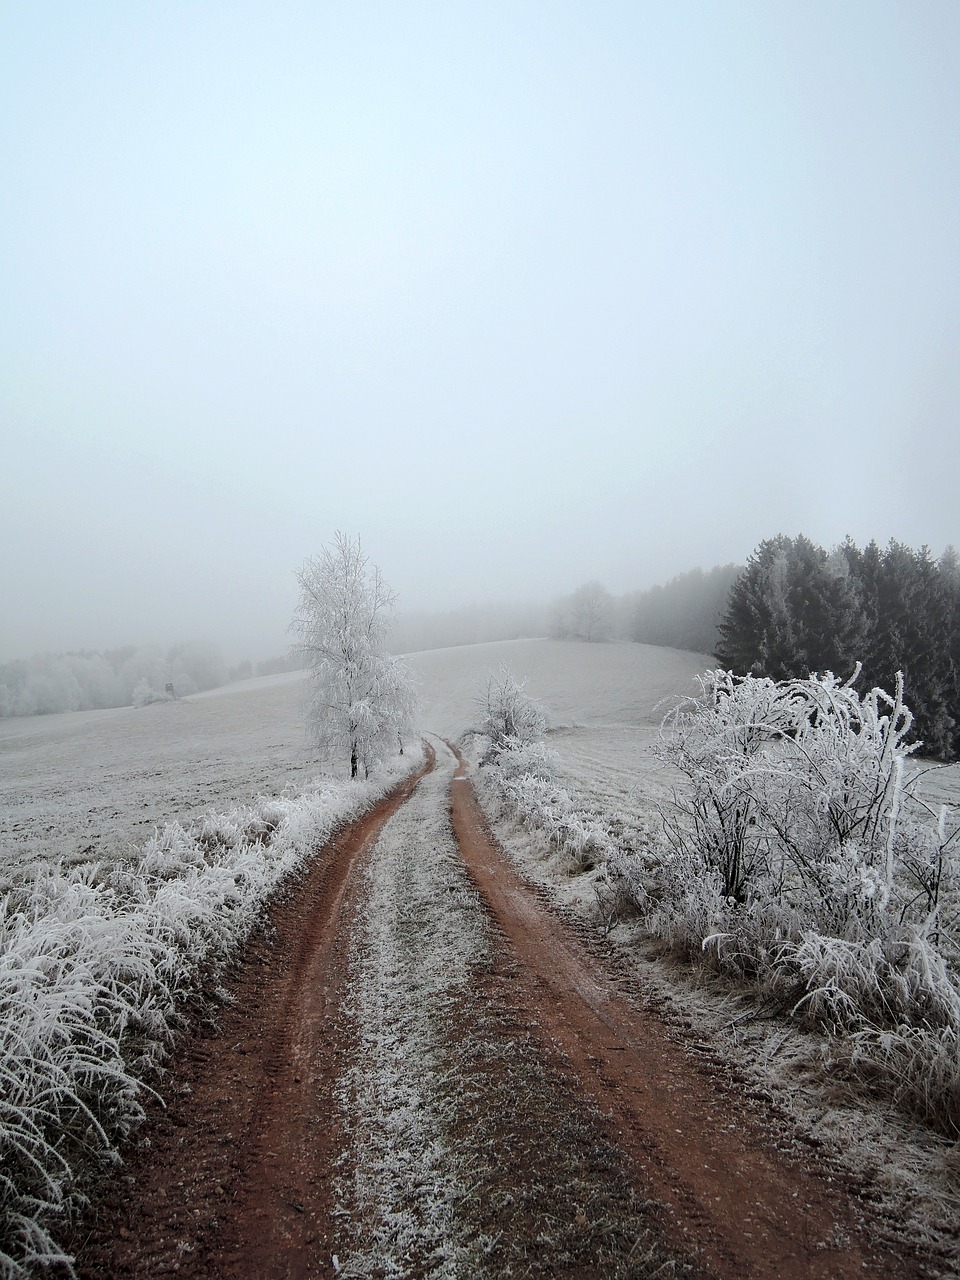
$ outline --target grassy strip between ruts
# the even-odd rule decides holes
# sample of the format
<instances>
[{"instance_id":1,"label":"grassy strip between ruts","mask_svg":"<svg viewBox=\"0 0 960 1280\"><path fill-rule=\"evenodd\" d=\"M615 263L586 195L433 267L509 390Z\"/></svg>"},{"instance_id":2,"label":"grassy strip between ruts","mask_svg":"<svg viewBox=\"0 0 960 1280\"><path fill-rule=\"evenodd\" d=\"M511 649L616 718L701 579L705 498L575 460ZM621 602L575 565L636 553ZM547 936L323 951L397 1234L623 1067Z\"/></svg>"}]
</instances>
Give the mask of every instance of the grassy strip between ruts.
<instances>
[{"instance_id":1,"label":"grassy strip between ruts","mask_svg":"<svg viewBox=\"0 0 960 1280\"><path fill-rule=\"evenodd\" d=\"M351 1009L353 1057L340 1094L343 1130L349 1135L340 1188L338 1262L341 1275L653 1277L691 1272L664 1243L655 1208L643 1202L632 1188L623 1158L602 1136L600 1122L556 1064L547 1061L511 1000L510 957L491 925L459 859L441 792L449 783L452 761L446 760L386 828L371 855L353 965Z\"/></svg>"}]
</instances>

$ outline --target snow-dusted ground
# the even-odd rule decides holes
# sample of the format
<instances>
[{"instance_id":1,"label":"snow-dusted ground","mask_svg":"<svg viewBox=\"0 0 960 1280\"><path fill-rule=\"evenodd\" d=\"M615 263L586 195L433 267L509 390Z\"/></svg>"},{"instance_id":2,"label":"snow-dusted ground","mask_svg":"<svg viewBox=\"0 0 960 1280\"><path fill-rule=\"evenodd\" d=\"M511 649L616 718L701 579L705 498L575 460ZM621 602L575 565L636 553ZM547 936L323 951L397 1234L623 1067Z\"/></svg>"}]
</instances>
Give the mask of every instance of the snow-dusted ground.
<instances>
[{"instance_id":1,"label":"snow-dusted ground","mask_svg":"<svg viewBox=\"0 0 960 1280\"><path fill-rule=\"evenodd\" d=\"M302 785L322 770L306 740L301 709L305 683L299 672L249 680L178 701L147 706L0 720L0 881L39 860L91 861L130 855L169 820L180 822ZM423 728L454 740L477 721L476 699L486 674L504 662L528 682L527 691L546 705L551 726L548 742L559 754L559 781L585 809L645 818L668 795L676 779L650 754L664 711L675 699L696 692L695 676L711 664L709 656L641 645L522 640L440 649L410 656L420 680ZM960 765L927 776L932 797L942 802L960 798Z\"/></svg>"},{"instance_id":2,"label":"snow-dusted ground","mask_svg":"<svg viewBox=\"0 0 960 1280\"><path fill-rule=\"evenodd\" d=\"M655 817L656 804L667 800L680 777L653 757L651 749L666 711L679 699L697 692L696 676L712 664L709 656L630 643L595 644L552 640L523 640L432 651L410 656L421 680L423 726L454 740L478 722L477 699L486 675L503 663L526 682L526 691L546 707L548 723L547 745L558 754L557 780L586 813L604 815L615 834L622 835Z\"/></svg>"},{"instance_id":3,"label":"snow-dusted ground","mask_svg":"<svg viewBox=\"0 0 960 1280\"><path fill-rule=\"evenodd\" d=\"M422 722L425 729L452 738L477 723L477 698L487 673L506 663L519 678L527 680L527 692L546 706L550 727L658 727L666 708L674 698L696 692L695 676L712 663L708 656L629 643L593 644L582 642L533 639L482 644L429 651L408 656L421 680Z\"/></svg>"},{"instance_id":4,"label":"snow-dusted ground","mask_svg":"<svg viewBox=\"0 0 960 1280\"><path fill-rule=\"evenodd\" d=\"M640 921L619 923L609 934L610 944L648 992L654 992L669 1016L693 1030L695 1037L795 1120L799 1131L819 1141L838 1166L873 1177L887 1213L951 1258L941 1275L960 1274L960 1173L956 1144L915 1124L879 1099L867 1097L844 1069L823 1070L830 1049L824 1039L758 1007L753 996L705 968L663 957L662 948L645 935ZM596 820L621 846L638 847L659 822L659 809L684 780L651 754L665 707L659 704L665 682L680 675L673 697L693 692L692 678L710 662L664 650L647 650L656 695L643 700L628 686L633 674L618 646L562 646L567 652L544 654L539 641L530 651L528 693L550 701L552 679L563 678L565 706L597 685L605 669L612 683L601 699L602 717L573 713L567 723L548 732L547 743L558 755L555 781L568 792L577 811ZM500 814L493 790L485 787L480 772L480 793L499 838L523 873L547 892L561 908L604 926L594 885L604 878L596 872L572 875L570 859L551 850L547 837L533 824ZM933 806L960 804L960 765L940 768L920 759L910 765L923 773L922 793ZM616 717L618 690L626 680L621 716ZM656 654L666 659L657 671Z\"/></svg>"},{"instance_id":5,"label":"snow-dusted ground","mask_svg":"<svg viewBox=\"0 0 960 1280\"><path fill-rule=\"evenodd\" d=\"M0 720L0 881L36 862L63 858L69 861L111 860L128 855L170 820L185 822L201 814L248 802L258 794L277 795L320 772L314 753L307 747L300 707L304 678L297 672L251 680L207 693L139 708L132 707Z\"/></svg>"},{"instance_id":6,"label":"snow-dusted ground","mask_svg":"<svg viewBox=\"0 0 960 1280\"><path fill-rule=\"evenodd\" d=\"M305 738L301 713L302 675L292 674L247 682L203 695L151 706L0 721L0 884L39 862L108 860L132 856L159 827L249 803L256 797L297 789L322 771ZM667 800L676 781L651 754L663 714L674 699L696 692L695 676L711 664L709 657L636 645L529 640L470 646L412 655L421 683L424 728L454 740L477 722L476 700L486 674L503 662L528 681L528 692L547 706L551 726L547 742L559 754L558 779L582 812L599 817L620 840L657 819L657 806ZM621 926L611 936L650 987L710 1042L824 1140L836 1159L873 1166L901 1217L956 1224L960 1208L953 1148L875 1105L852 1102L843 1081L824 1077L818 1045L786 1024L753 1020L741 994L716 979L677 969L651 955L637 931ZM366 1024L365 999L381 1000L379 1017L408 1018L413 1039L429 1033L416 1008L402 1009L364 985L363 966L385 962L388 984L416 980L416 894L433 895L436 877L461 886L448 903L462 931L477 928L445 840L423 814L420 834L416 806L410 806L371 867L370 893L395 898L397 935L367 934L358 953L357 1013ZM565 876L534 831L500 821L498 834L530 876L548 885L567 906L589 914L595 900L588 883ZM425 1170L436 1156L435 1198L426 1197L419 1246L429 1248L431 1214L443 1214L456 1180L443 1154L412 1131L402 1141L420 1151ZM401 1030L399 1022L365 1050L376 1069L365 1087L404 1088L405 1063L392 1056ZM960 765L928 774L923 785L933 801L955 803L960 795ZM356 1191L377 1221L376 1205L389 1199L391 1168L383 1162ZM404 1249L385 1216L358 1249ZM358 1135L376 1114L376 1094L364 1100L356 1080ZM433 861L422 859L421 834L433 848ZM416 876L405 861L413 850ZM429 786L442 786L444 768ZM452 958L460 945L451 933Z\"/></svg>"},{"instance_id":7,"label":"snow-dusted ground","mask_svg":"<svg viewBox=\"0 0 960 1280\"><path fill-rule=\"evenodd\" d=\"M351 1045L337 1093L339 1127L346 1137L336 1215L342 1227L336 1274L357 1277L541 1277L580 1274L649 1277L677 1274L680 1264L594 1127L593 1113L566 1078L548 1066L528 1027L512 1008L515 962L508 957L466 870L451 828L449 795L455 760L442 741L434 739L438 765L389 821L366 857L352 937L346 1010Z\"/></svg>"},{"instance_id":8,"label":"snow-dusted ground","mask_svg":"<svg viewBox=\"0 0 960 1280\"><path fill-rule=\"evenodd\" d=\"M127 708L0 720L0 881L41 860L92 861L128 857L169 820L185 823L196 817L304 784L322 769L306 740L302 715L304 680L299 672L255 679L172 702ZM656 705L672 695L693 692L693 677L708 660L675 651L628 644L600 645L534 640L465 646L413 655L411 660L420 678L423 728L454 740L476 720L476 697L485 675L503 661L529 680L529 691L547 704L553 726L589 725L584 735L564 731L556 739L571 751L571 768L576 773L579 745L595 740L615 769L632 770L636 752L623 767L619 757L641 739L614 727L643 725L652 733L662 714Z\"/></svg>"}]
</instances>

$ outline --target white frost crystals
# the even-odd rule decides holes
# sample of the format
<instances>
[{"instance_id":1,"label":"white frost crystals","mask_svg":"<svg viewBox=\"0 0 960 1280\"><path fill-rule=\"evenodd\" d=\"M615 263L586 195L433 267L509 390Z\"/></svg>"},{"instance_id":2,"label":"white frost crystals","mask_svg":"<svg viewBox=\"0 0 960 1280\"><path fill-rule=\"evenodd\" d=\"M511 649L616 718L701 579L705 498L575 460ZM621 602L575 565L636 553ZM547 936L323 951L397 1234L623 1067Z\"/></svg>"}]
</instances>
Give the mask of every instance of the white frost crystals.
<instances>
[{"instance_id":1,"label":"white frost crystals","mask_svg":"<svg viewBox=\"0 0 960 1280\"><path fill-rule=\"evenodd\" d=\"M830 674L780 683L713 670L700 677L700 694L685 701L664 721L658 755L678 780L672 805L662 805L659 824L634 831L626 844L607 814L590 813L551 777L550 761L542 743L504 751L479 776L505 809L544 832L577 897L592 901L608 928L629 910L649 933L766 992L776 1004L807 1018L827 1033L826 1051L947 1134L960 1133L960 867L957 811L923 803L924 772L910 762L910 716L899 689L891 696L876 688L862 695Z\"/></svg>"},{"instance_id":2,"label":"white frost crystals","mask_svg":"<svg viewBox=\"0 0 960 1280\"><path fill-rule=\"evenodd\" d=\"M138 863L76 867L44 865L0 900L0 1278L26 1276L39 1265L68 1264L53 1237L78 1196L78 1175L116 1158L116 1144L140 1118L143 1084L165 1055L185 996L216 984L217 970L252 930L270 893L340 826L366 810L417 761L410 760L366 784L329 783L296 797L260 798L252 805L207 818L190 831L172 823L145 845Z\"/></svg>"},{"instance_id":3,"label":"white frost crystals","mask_svg":"<svg viewBox=\"0 0 960 1280\"><path fill-rule=\"evenodd\" d=\"M948 1131L960 1132L960 986L958 982L960 891L957 814L933 813L919 800L917 776L904 775L912 717L903 702L901 680L893 697L875 688L860 698L851 679L842 683L831 674L780 682L716 671L701 676L701 696L679 706L667 722L661 752L691 784L677 795L676 817L665 824L671 850L663 865L650 927L678 944L710 947L720 967L758 980L842 1036L837 1042L851 1059L883 1074L905 1103Z\"/></svg>"},{"instance_id":4,"label":"white frost crystals","mask_svg":"<svg viewBox=\"0 0 960 1280\"><path fill-rule=\"evenodd\" d=\"M339 1086L339 1103L348 1137L347 1169L340 1191L341 1207L352 1227L349 1258L341 1261L344 1276L428 1274L453 1277L478 1273L456 1211L465 1194L460 1153L450 1135L456 1115L455 1091L449 1087L449 1018L468 987L472 968L488 953L490 944L485 918L459 858L447 815L447 795L455 762L443 747L437 769L421 781L412 797L384 828L369 857L365 873L365 897L351 960L349 1014L358 1045Z\"/></svg>"},{"instance_id":5,"label":"white frost crystals","mask_svg":"<svg viewBox=\"0 0 960 1280\"><path fill-rule=\"evenodd\" d=\"M370 566L359 542L337 533L334 547L306 560L297 575L301 593L291 628L297 638L297 650L309 667L311 690L307 727L328 760L341 752L349 757L352 778L362 769L365 774L403 745L404 736L410 731L417 704L412 674L405 661L387 654L386 645L390 617L396 598L375 566Z\"/></svg>"}]
</instances>

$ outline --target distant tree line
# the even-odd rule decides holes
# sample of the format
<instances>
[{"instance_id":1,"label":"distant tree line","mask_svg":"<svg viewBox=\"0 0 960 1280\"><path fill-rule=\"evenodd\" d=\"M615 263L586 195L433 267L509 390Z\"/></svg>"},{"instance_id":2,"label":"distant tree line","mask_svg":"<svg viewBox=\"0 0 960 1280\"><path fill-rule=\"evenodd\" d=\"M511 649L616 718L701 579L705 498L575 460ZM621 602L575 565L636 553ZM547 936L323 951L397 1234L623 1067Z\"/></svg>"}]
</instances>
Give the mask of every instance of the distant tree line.
<instances>
[{"instance_id":1,"label":"distant tree line","mask_svg":"<svg viewBox=\"0 0 960 1280\"><path fill-rule=\"evenodd\" d=\"M894 540L883 549L874 541L861 550L850 538L829 552L804 536L778 536L762 542L744 566L733 564L681 574L664 585L614 598L599 582L588 582L554 604L551 633L556 638L593 641L620 639L714 655L720 664L739 675L762 675L777 679L802 678L828 671L846 679L861 662L860 691L878 687L893 694L899 672L903 672L906 701L914 716L914 732L927 754L946 759L960 759L960 558L952 547L935 560L926 546L916 550Z\"/></svg>"},{"instance_id":2,"label":"distant tree line","mask_svg":"<svg viewBox=\"0 0 960 1280\"><path fill-rule=\"evenodd\" d=\"M303 664L299 654L287 653L287 654L259 661L253 667L248 661L240 663L238 667L233 669L230 674L230 680L240 680L250 678L254 675L258 676L264 676L301 670Z\"/></svg>"},{"instance_id":3,"label":"distant tree line","mask_svg":"<svg viewBox=\"0 0 960 1280\"><path fill-rule=\"evenodd\" d=\"M795 538L780 535L761 543L732 587L720 627L718 661L738 674L766 675L779 680L829 671L847 678L861 661L860 689L895 690L897 671L903 671L906 701L914 716L914 731L928 754L947 759L960 758L960 559L951 547L936 561L926 546L916 551L893 540L883 550L874 541L862 550L850 539L828 552L802 535Z\"/></svg>"},{"instance_id":4,"label":"distant tree line","mask_svg":"<svg viewBox=\"0 0 960 1280\"><path fill-rule=\"evenodd\" d=\"M391 651L400 654L440 648L533 637L546 634L547 628L546 610L541 604L518 603L486 603L437 612L420 611L400 614L392 619L388 643Z\"/></svg>"},{"instance_id":5,"label":"distant tree line","mask_svg":"<svg viewBox=\"0 0 960 1280\"><path fill-rule=\"evenodd\" d=\"M665 584L615 597L598 581L588 582L555 602L551 616L550 634L555 638L589 641L625 640L707 654L714 653L719 642L719 624L732 586L743 566L731 564L706 571L697 568L674 578Z\"/></svg>"},{"instance_id":6,"label":"distant tree line","mask_svg":"<svg viewBox=\"0 0 960 1280\"><path fill-rule=\"evenodd\" d=\"M729 564L706 571L697 568L677 576L665 584L632 594L627 614L629 621L628 638L650 645L676 648L704 654L714 654L720 641L719 625L732 587L742 569L742 565Z\"/></svg>"},{"instance_id":7,"label":"distant tree line","mask_svg":"<svg viewBox=\"0 0 960 1280\"><path fill-rule=\"evenodd\" d=\"M203 640L178 644L168 648L127 646L110 650L47 654L0 664L0 717L18 716L113 707L151 701L154 694L161 695L169 683L179 696L223 685L227 672L219 647Z\"/></svg>"}]
</instances>

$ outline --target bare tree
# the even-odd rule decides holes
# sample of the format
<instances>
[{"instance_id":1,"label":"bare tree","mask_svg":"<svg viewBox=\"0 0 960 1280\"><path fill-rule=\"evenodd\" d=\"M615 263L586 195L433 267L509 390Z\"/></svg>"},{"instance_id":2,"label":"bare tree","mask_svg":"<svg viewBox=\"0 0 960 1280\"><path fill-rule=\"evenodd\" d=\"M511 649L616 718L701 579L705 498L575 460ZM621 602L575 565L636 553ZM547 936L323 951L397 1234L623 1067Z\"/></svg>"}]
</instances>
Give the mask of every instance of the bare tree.
<instances>
[{"instance_id":1,"label":"bare tree","mask_svg":"<svg viewBox=\"0 0 960 1280\"><path fill-rule=\"evenodd\" d=\"M366 773L400 744L413 719L416 704L412 677L405 663L387 654L386 643L395 597L376 566L370 565L359 544L338 531L333 547L307 559L297 574L301 592L291 629L297 638L296 650L309 668L312 688L307 722L317 744L328 758L342 752L349 754L351 778L356 777L361 765Z\"/></svg>"},{"instance_id":2,"label":"bare tree","mask_svg":"<svg viewBox=\"0 0 960 1280\"><path fill-rule=\"evenodd\" d=\"M583 585L568 596L559 601L555 610L552 631L556 638L579 639L589 641L605 641L610 639L613 631L614 599L599 581L594 580Z\"/></svg>"}]
</instances>

